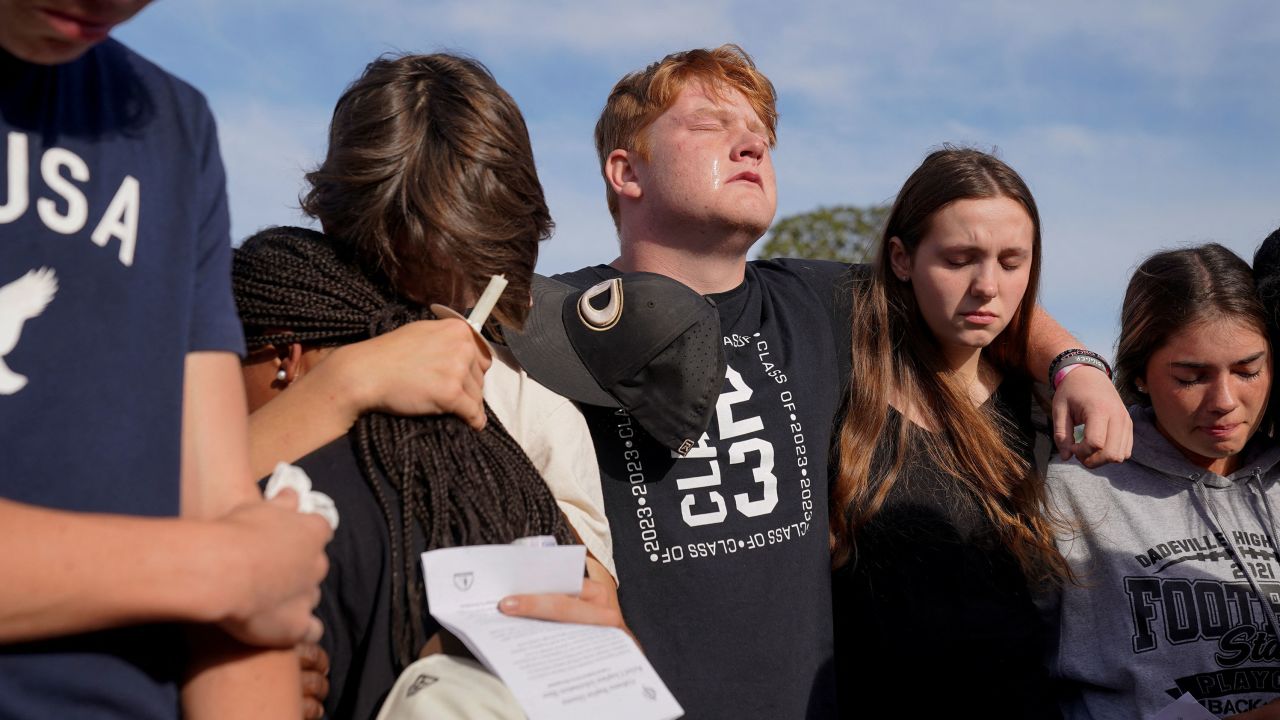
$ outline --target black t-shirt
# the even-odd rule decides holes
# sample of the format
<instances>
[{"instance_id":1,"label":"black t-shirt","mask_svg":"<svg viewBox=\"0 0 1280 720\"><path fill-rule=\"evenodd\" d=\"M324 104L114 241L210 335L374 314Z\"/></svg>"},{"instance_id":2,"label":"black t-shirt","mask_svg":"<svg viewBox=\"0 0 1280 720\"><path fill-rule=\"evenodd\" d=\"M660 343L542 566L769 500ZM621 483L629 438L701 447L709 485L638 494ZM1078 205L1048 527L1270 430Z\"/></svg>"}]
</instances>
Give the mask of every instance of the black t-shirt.
<instances>
[{"instance_id":1,"label":"black t-shirt","mask_svg":"<svg viewBox=\"0 0 1280 720\"><path fill-rule=\"evenodd\" d=\"M767 718L771 720L833 716L832 657L826 463L833 416L848 365L847 265L817 261L761 261L749 263L742 286L712 297L720 313L727 370L716 413L700 443L681 459L646 435L624 411L582 406L595 442L613 540L623 613L647 655L691 718ZM599 266L558 277L582 288L620 274L610 267Z\"/></svg>"},{"instance_id":2,"label":"black t-shirt","mask_svg":"<svg viewBox=\"0 0 1280 720\"><path fill-rule=\"evenodd\" d=\"M331 568L322 585L322 598L316 613L326 628L320 644L330 656L330 692L324 706L329 718L374 718L397 677L392 633L391 534L379 503L360 471L349 436L341 437L296 462L309 474L315 489L331 496L340 512L340 524L327 550ZM393 518L400 518L401 508L397 492L383 476L378 477ZM439 630L439 624L430 616L424 596L422 619L428 638ZM426 548L425 540L415 528L415 560Z\"/></svg>"},{"instance_id":3,"label":"black t-shirt","mask_svg":"<svg viewBox=\"0 0 1280 720\"><path fill-rule=\"evenodd\" d=\"M1043 661L1046 633L1019 565L998 538L976 499L929 460L923 449L910 456L882 510L858 533L854 559L833 573L833 594L837 683L844 717L901 717L1057 718ZM1012 420L1011 426L1027 433L1008 438L1015 448L1030 457L1029 387L1019 382L1006 382L993 399L999 412ZM873 460L873 472L889 460L903 418L891 408L884 443Z\"/></svg>"}]
</instances>

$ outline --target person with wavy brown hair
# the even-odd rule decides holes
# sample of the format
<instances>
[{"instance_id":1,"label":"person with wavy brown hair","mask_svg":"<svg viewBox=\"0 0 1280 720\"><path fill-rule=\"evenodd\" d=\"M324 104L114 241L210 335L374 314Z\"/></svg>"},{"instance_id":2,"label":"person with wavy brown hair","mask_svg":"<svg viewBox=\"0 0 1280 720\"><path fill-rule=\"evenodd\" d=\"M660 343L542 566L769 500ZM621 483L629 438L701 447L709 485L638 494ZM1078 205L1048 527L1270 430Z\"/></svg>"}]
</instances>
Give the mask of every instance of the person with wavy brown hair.
<instances>
[{"instance_id":1,"label":"person with wavy brown hair","mask_svg":"<svg viewBox=\"0 0 1280 720\"><path fill-rule=\"evenodd\" d=\"M478 61L445 53L382 58L369 64L362 76L345 91L335 107L325 160L305 178L310 187L301 200L303 211L319 220L326 233L352 252L356 262L423 307L435 302L464 306L478 297L494 274L508 274L508 287L492 314L497 324L518 327L527 313L530 281L541 242L550 236L554 225L544 199L523 117L515 103Z\"/></svg>"},{"instance_id":2,"label":"person with wavy brown hair","mask_svg":"<svg viewBox=\"0 0 1280 720\"><path fill-rule=\"evenodd\" d=\"M344 518L329 553L335 570L325 582L320 614L328 627L322 643L331 659L327 713L337 717L370 717L400 672L421 653L438 628L425 605L418 557L425 550L462 544L505 543L527 535L553 535L562 542L582 541L590 553L581 596L517 596L509 609L535 616L621 626L594 453L584 420L573 404L530 379L503 347L480 340L458 319L440 319L438 305L462 310L474 304L493 274L505 274L508 285L485 330L493 337L523 324L538 246L552 228L520 109L483 65L469 58L443 53L379 57L344 93L336 105L326 159L309 175L303 208L319 220L324 232L275 227L252 236L235 254L235 293L250 352L243 368L251 406L254 461L264 472L276 460L297 461L338 504ZM375 403L344 380L386 398ZM348 418L333 405L355 410Z\"/></svg>"},{"instance_id":3,"label":"person with wavy brown hair","mask_svg":"<svg viewBox=\"0 0 1280 720\"><path fill-rule=\"evenodd\" d=\"M1051 717L1055 714L1040 661L1044 638L1028 584L1069 575L1054 545L1053 527L1041 509L1045 485L1033 466L1029 433L1030 380L1023 372L1041 262L1040 220L1035 201L1021 177L1000 159L978 150L946 148L931 153L905 183L892 208L871 270L853 288L852 381L838 437L839 464L832 489L833 586L837 676L842 711L847 717L896 715L906 694L917 688L909 708L917 716Z\"/></svg>"}]
</instances>

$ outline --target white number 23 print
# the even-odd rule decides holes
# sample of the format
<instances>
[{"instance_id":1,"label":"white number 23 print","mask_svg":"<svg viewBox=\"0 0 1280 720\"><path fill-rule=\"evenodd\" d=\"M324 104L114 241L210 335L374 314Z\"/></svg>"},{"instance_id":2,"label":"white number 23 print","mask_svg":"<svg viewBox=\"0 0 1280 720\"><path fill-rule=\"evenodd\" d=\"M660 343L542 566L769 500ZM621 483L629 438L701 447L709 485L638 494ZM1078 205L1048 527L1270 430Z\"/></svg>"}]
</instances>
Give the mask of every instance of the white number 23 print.
<instances>
[{"instance_id":1,"label":"white number 23 print","mask_svg":"<svg viewBox=\"0 0 1280 720\"><path fill-rule=\"evenodd\" d=\"M777 479L774 473L774 446L760 436L742 437L762 432L764 427L760 416L734 418L734 408L748 402L753 393L736 370L726 367L726 378L733 389L721 394L717 402L716 415L720 442L733 441L728 450L728 465L738 465L747 461L753 453L758 461L751 473L760 495L753 499L748 491L732 495L734 507L741 514L748 517L762 516L772 512L778 502ZM684 493L681 503L681 514L686 524L694 527L724 522L728 515L727 504L721 492L721 472L717 447L711 445L705 432L697 445L681 461L709 461L709 472L705 474L677 480L677 488Z\"/></svg>"}]
</instances>

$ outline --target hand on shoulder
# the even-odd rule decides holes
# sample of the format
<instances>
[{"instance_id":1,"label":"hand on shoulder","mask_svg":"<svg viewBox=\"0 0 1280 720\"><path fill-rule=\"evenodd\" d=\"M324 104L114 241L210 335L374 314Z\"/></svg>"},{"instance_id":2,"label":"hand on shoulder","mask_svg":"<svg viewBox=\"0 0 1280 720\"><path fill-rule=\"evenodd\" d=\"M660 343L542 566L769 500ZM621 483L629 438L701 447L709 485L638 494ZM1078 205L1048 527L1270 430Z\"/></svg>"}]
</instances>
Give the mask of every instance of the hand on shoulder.
<instances>
[{"instance_id":1,"label":"hand on shoulder","mask_svg":"<svg viewBox=\"0 0 1280 720\"><path fill-rule=\"evenodd\" d=\"M1131 454L1133 442L1133 425L1127 409L1107 375L1091 367L1081 367L1066 375L1057 387L1052 403L1054 440L1062 459L1069 459L1073 454L1087 467L1094 468L1113 462L1123 462ZM1077 443L1073 429L1081 424L1085 425L1083 440Z\"/></svg>"},{"instance_id":2,"label":"hand on shoulder","mask_svg":"<svg viewBox=\"0 0 1280 720\"><path fill-rule=\"evenodd\" d=\"M329 375L326 387L351 407L354 417L371 410L399 415L455 414L476 429L484 428L483 387L484 375L493 360L467 324L456 318L409 323L387 334L337 349L314 373Z\"/></svg>"}]
</instances>

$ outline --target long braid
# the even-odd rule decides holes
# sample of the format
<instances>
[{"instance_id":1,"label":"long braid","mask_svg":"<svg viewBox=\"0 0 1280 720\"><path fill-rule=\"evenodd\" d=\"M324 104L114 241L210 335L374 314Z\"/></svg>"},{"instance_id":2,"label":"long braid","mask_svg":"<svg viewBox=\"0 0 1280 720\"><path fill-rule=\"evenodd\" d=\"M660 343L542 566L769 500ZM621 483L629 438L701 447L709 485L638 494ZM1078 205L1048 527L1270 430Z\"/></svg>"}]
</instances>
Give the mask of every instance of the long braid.
<instances>
[{"instance_id":1,"label":"long braid","mask_svg":"<svg viewBox=\"0 0 1280 720\"><path fill-rule=\"evenodd\" d=\"M393 644L400 669L410 664L425 641L423 583L419 569L416 539L421 537L427 549L486 543L506 543L527 535L554 535L562 544L574 539L547 486L526 455L486 405L487 427L477 433L455 416L400 417L372 412L360 417L349 434L362 476L380 505L390 533ZM248 239L234 254L233 271L235 296L249 348L296 342L320 346L343 345L379 335L413 321L433 317L428 310L405 302L361 273L353 263L345 261L323 234L299 228L270 228ZM394 513L388 489L399 497L401 513Z\"/></svg>"}]
</instances>

